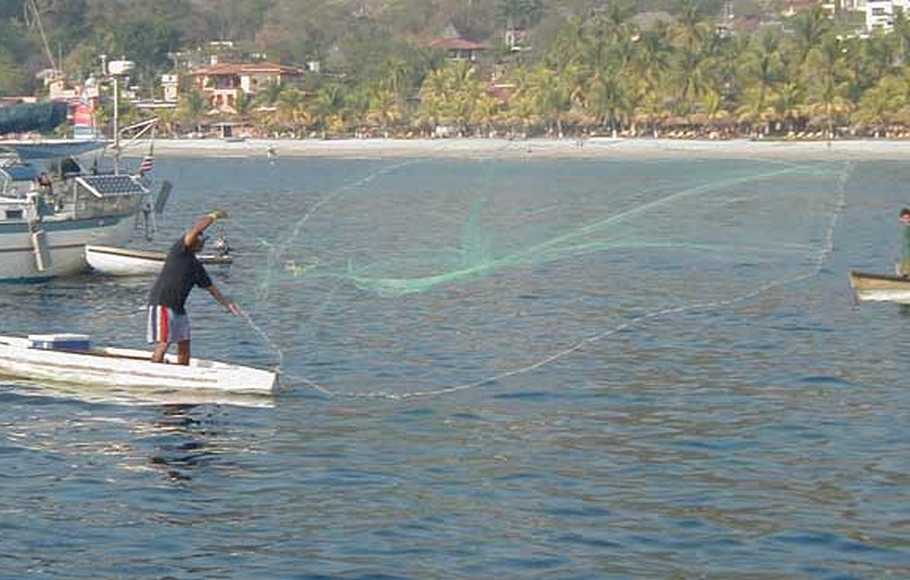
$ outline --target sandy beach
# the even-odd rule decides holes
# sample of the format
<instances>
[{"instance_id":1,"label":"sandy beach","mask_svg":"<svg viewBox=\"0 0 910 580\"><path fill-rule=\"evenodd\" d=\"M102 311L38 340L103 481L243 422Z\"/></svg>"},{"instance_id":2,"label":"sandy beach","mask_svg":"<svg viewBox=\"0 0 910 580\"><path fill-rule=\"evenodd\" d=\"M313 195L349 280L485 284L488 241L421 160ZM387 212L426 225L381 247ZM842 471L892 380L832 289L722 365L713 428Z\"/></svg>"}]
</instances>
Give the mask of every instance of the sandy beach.
<instances>
[{"instance_id":1,"label":"sandy beach","mask_svg":"<svg viewBox=\"0 0 910 580\"><path fill-rule=\"evenodd\" d=\"M226 141L218 139L194 139L156 140L155 154L161 156L209 156L227 158L268 157L270 147L277 157L395 158L422 157L487 158L524 158L533 157L556 158L661 158L694 155L700 157L730 158L823 159L910 159L910 142L885 140L801 141L704 140L592 138L583 142L573 139L536 139L522 140L463 138L459 139L407 140L383 139L296 140L250 139L242 141ZM134 149L126 155L142 155L141 151Z\"/></svg>"}]
</instances>

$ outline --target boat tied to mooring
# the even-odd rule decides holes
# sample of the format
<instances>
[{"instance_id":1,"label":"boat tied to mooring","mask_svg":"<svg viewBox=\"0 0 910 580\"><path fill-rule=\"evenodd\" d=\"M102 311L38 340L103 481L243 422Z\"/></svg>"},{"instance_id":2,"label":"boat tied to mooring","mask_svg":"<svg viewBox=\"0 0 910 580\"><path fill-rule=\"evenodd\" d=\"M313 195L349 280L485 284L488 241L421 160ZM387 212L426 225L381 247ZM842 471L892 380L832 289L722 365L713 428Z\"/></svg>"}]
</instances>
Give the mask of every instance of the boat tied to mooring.
<instances>
[{"instance_id":1,"label":"boat tied to mooring","mask_svg":"<svg viewBox=\"0 0 910 580\"><path fill-rule=\"evenodd\" d=\"M85 245L85 259L89 266L98 273L108 276L123 277L134 276L155 275L160 273L167 255L163 252L139 250L130 248L96 245ZM233 258L229 252L230 248L222 237L215 241L215 253L198 255L197 259L204 265L226 266L233 264Z\"/></svg>"}]
</instances>

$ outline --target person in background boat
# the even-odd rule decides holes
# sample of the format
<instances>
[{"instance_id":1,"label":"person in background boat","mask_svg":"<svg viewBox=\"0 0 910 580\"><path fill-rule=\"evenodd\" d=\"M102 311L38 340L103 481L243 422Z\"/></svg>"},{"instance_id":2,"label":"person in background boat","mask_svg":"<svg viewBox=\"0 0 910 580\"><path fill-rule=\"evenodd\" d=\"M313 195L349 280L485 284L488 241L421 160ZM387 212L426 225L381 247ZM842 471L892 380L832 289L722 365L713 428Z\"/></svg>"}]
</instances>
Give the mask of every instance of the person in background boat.
<instances>
[{"instance_id":1,"label":"person in background boat","mask_svg":"<svg viewBox=\"0 0 910 580\"><path fill-rule=\"evenodd\" d=\"M224 210L216 210L196 221L195 225L173 244L167 256L161 272L150 290L148 301L148 342L156 344L151 361L158 363L162 362L170 344L176 343L178 347L178 364L188 365L190 358L190 323L185 308L187 297L194 286L199 286L208 290L211 295L232 314L240 316L241 312L238 306L226 298L214 284L196 255L204 246L206 238L204 231L216 221L228 217Z\"/></svg>"},{"instance_id":2,"label":"person in background boat","mask_svg":"<svg viewBox=\"0 0 910 580\"><path fill-rule=\"evenodd\" d=\"M902 259L897 268L898 275L904 277L910 277L910 208L903 208L900 212L900 220L903 225Z\"/></svg>"}]
</instances>

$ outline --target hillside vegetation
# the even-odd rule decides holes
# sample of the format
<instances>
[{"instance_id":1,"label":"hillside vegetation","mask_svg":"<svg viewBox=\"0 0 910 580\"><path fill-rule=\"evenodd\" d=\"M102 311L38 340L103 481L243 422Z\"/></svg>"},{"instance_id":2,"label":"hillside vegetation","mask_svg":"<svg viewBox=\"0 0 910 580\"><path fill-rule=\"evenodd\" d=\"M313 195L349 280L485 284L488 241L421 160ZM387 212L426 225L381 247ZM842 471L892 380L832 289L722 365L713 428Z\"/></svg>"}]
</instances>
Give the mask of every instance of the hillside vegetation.
<instances>
[{"instance_id":1,"label":"hillside vegetation","mask_svg":"<svg viewBox=\"0 0 910 580\"><path fill-rule=\"evenodd\" d=\"M757 1L639 0L217 0L6 0L0 8L0 94L21 94L35 88L34 72L55 59L70 77L80 78L99 68L99 54L135 60L141 92L152 95L159 74L174 68L174 54L225 39L277 62L298 64L317 59L325 74L309 75L303 87L272 86L236 103L236 116L262 134L294 136L361 133L426 134L443 125L462 134L519 133L654 133L675 127L719 136L812 133L905 134L910 126L910 21L898 13L892 34L864 37L848 34L856 25L848 13L831 17L819 6L787 19L777 18L779 5ZM466 37L485 42L491 49L478 65L448 61L442 53L427 49L428 41L453 27ZM162 115L166 132L192 132L211 117L202 94L187 90L176 112ZM721 9L731 7L737 16L752 16L753 28L741 27L734 32L719 26ZM504 44L504 30L515 28L530 31L523 51L511 51ZM639 18L643 10L668 12L673 17L644 21Z\"/></svg>"}]
</instances>

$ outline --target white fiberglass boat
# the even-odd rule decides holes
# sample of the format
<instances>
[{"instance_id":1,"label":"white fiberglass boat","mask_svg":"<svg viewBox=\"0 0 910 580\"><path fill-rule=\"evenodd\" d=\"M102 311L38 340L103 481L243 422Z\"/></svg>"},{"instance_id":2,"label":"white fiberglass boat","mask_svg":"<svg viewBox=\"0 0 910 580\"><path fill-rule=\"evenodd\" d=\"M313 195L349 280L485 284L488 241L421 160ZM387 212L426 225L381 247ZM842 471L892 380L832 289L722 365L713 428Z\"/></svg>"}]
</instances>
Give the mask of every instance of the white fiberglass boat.
<instances>
[{"instance_id":1,"label":"white fiberglass boat","mask_svg":"<svg viewBox=\"0 0 910 580\"><path fill-rule=\"evenodd\" d=\"M178 365L173 354L167 357L168 364L151 363L148 351L103 347L91 347L89 337L85 335L58 334L54 335L32 335L27 338L0 336L0 374L15 377L64 383L103 385L127 389L131 387L148 389L199 390L270 395L277 386L278 376L276 372L202 359L191 359L189 366Z\"/></svg>"},{"instance_id":2,"label":"white fiberglass boat","mask_svg":"<svg viewBox=\"0 0 910 580\"><path fill-rule=\"evenodd\" d=\"M111 276L130 276L153 275L160 273L167 255L162 252L147 251L107 246L91 245L85 245L85 259L90 267L100 273ZM206 254L197 256L201 264L216 265L229 265L234 261L230 255Z\"/></svg>"}]
</instances>

